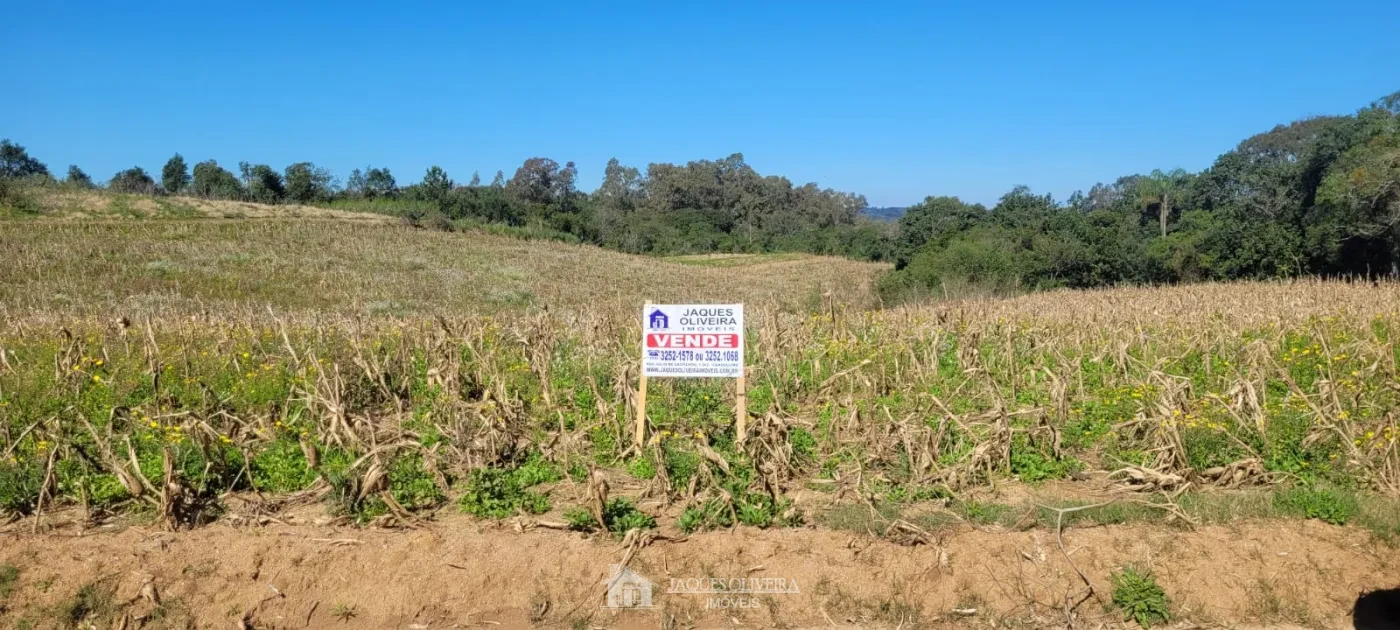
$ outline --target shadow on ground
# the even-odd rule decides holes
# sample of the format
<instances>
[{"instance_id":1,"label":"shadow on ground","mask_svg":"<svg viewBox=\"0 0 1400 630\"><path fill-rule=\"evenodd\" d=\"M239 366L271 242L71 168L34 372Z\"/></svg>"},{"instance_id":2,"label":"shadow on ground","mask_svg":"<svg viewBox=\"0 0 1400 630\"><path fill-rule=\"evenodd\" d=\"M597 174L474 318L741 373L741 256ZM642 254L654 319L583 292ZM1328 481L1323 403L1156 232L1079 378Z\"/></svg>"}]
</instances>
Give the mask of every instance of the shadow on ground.
<instances>
[{"instance_id":1,"label":"shadow on ground","mask_svg":"<svg viewBox=\"0 0 1400 630\"><path fill-rule=\"evenodd\" d=\"M1400 630L1400 588L1374 591L1362 594L1356 601L1353 610L1353 621L1355 630Z\"/></svg>"}]
</instances>

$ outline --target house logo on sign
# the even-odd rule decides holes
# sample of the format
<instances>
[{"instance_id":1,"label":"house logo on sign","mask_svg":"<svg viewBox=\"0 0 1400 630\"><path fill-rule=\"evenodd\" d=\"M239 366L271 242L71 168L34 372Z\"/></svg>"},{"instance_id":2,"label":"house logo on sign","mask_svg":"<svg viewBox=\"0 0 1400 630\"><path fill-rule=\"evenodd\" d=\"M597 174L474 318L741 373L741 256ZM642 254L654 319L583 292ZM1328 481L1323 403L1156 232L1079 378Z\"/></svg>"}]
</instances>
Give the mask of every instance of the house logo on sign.
<instances>
[{"instance_id":1,"label":"house logo on sign","mask_svg":"<svg viewBox=\"0 0 1400 630\"><path fill-rule=\"evenodd\" d=\"M607 601L603 609L646 609L653 608L652 601L652 592L654 584L646 578L621 565L615 564L610 565L611 576L602 583L607 585Z\"/></svg>"},{"instance_id":2,"label":"house logo on sign","mask_svg":"<svg viewBox=\"0 0 1400 630\"><path fill-rule=\"evenodd\" d=\"M667 315L659 309L657 309L652 311L648 318L649 324L649 328L652 330L663 330L669 328L669 323Z\"/></svg>"}]
</instances>

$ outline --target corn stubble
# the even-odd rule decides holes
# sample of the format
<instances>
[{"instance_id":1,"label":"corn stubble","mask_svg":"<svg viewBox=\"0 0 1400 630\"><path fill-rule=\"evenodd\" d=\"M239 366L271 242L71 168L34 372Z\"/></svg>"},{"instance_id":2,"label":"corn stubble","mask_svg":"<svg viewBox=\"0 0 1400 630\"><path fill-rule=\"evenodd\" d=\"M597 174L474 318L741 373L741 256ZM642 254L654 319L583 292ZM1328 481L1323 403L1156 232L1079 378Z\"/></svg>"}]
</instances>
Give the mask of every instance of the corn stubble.
<instances>
[{"instance_id":1,"label":"corn stubble","mask_svg":"<svg viewBox=\"0 0 1400 630\"><path fill-rule=\"evenodd\" d=\"M526 308L480 316L355 316L308 310L237 308L215 316L180 299L149 314L85 316L36 302L7 324L0 338L0 473L7 481L0 509L22 516L68 501L98 512L148 504L172 528L216 515L220 496L231 490L260 490L268 503L321 496L359 520L412 524L460 492L472 469L544 462L597 489L602 469L646 483L648 494L692 507L691 525L800 523L786 495L801 485L893 503L954 495L1005 479L1101 478L1121 491L1172 497L1190 488L1325 484L1395 497L1400 494L1397 365L1400 285L1303 281L1052 292L1004 300L950 302L871 311L860 292L807 300L786 295L754 296L749 318L749 440L735 440L731 382L662 380L652 383L648 440L639 448L631 445L639 342L637 301L622 295L554 309ZM584 503L600 523L605 494Z\"/></svg>"}]
</instances>

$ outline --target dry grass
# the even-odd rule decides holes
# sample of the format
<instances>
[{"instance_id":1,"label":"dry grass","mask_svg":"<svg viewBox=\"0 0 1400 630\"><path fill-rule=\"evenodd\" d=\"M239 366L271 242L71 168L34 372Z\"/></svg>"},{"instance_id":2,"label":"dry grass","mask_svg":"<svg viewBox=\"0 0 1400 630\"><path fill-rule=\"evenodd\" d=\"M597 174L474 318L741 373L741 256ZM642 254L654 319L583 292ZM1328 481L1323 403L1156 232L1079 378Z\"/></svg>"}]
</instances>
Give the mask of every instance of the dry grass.
<instances>
[{"instance_id":1,"label":"dry grass","mask_svg":"<svg viewBox=\"0 0 1400 630\"><path fill-rule=\"evenodd\" d=\"M789 310L818 307L835 302L862 308L873 305L872 281L884 266L838 259L802 256L721 269L678 264L662 259L637 257L586 246L544 241L527 241L477 232L441 233L386 224L302 219L249 221L186 220L170 221L29 221L0 223L0 254L7 262L0 270L0 302L11 317L90 315L135 315L152 312L174 315L260 311L269 306L277 310L342 315L450 315L517 310L590 311L637 310L645 300L674 301L732 300Z\"/></svg>"},{"instance_id":2,"label":"dry grass","mask_svg":"<svg viewBox=\"0 0 1400 630\"><path fill-rule=\"evenodd\" d=\"M389 223L395 221L392 217L294 204L270 205L236 201L204 199L195 197L175 196L154 197L142 195L117 194L100 191L57 188L45 189L39 188L32 191L38 203L39 216L33 218L45 220L122 219L180 219L203 218L238 219L324 219L376 223Z\"/></svg>"}]
</instances>

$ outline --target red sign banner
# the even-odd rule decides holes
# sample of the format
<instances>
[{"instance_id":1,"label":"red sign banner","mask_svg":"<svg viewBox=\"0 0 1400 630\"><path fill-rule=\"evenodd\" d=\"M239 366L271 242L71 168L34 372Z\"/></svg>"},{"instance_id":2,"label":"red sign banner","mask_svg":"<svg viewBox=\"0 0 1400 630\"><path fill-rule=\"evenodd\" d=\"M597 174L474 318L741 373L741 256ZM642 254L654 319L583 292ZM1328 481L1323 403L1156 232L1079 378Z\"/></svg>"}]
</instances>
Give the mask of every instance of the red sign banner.
<instances>
[{"instance_id":1,"label":"red sign banner","mask_svg":"<svg viewBox=\"0 0 1400 630\"><path fill-rule=\"evenodd\" d=\"M734 349L739 347L739 334L679 333L646 334L646 348L680 349L705 348Z\"/></svg>"}]
</instances>

